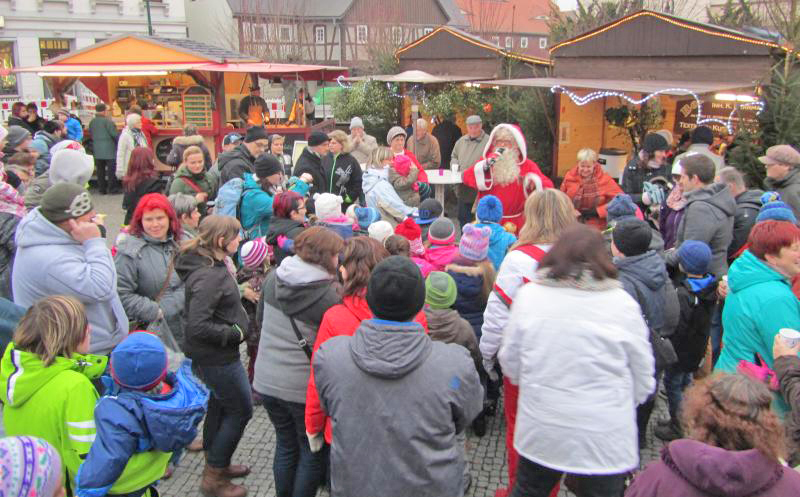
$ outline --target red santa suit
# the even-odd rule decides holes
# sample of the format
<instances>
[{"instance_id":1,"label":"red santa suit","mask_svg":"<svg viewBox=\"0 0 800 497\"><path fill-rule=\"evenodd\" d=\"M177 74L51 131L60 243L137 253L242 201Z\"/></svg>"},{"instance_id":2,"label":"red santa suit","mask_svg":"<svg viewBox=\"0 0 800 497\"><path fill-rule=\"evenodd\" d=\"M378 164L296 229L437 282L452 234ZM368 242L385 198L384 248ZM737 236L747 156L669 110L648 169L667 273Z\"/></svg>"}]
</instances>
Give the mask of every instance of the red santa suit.
<instances>
[{"instance_id":1,"label":"red santa suit","mask_svg":"<svg viewBox=\"0 0 800 497\"><path fill-rule=\"evenodd\" d=\"M508 124L499 124L493 129L483 154L483 158L470 168L463 172L462 177L463 184L478 191L478 200L487 195L494 195L501 200L504 214L501 223L508 231L518 235L525 221L524 212L524 207L527 197L534 191L554 187L552 181L545 175L541 171L535 162L527 158L527 150L524 137L518 127ZM498 129L505 129L511 132L517 144L519 155L518 165L520 169L519 177L514 181L505 185L494 184L492 170L485 171L484 166L493 151L493 143Z\"/></svg>"}]
</instances>

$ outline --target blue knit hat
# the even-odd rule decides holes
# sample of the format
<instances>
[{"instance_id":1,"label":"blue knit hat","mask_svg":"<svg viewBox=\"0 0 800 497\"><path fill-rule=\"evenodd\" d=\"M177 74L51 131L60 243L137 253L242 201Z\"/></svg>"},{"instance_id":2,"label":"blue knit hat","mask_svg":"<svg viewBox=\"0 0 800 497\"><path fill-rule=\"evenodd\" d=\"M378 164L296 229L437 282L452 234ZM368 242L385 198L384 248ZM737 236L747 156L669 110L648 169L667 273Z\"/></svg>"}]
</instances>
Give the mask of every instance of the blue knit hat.
<instances>
[{"instance_id":1,"label":"blue knit hat","mask_svg":"<svg viewBox=\"0 0 800 497\"><path fill-rule=\"evenodd\" d=\"M480 199L477 207L476 216L479 222L493 222L498 223L501 221L503 214L503 205L499 198L493 195L487 195Z\"/></svg>"},{"instance_id":2,"label":"blue knit hat","mask_svg":"<svg viewBox=\"0 0 800 497\"><path fill-rule=\"evenodd\" d=\"M359 226L362 230L368 229L370 225L382 219L379 211L375 208L371 207L355 207L355 213L356 219Z\"/></svg>"},{"instance_id":3,"label":"blue knit hat","mask_svg":"<svg viewBox=\"0 0 800 497\"><path fill-rule=\"evenodd\" d=\"M637 209L637 207L628 194L618 194L607 206L607 221L609 222L619 220L625 218L635 217Z\"/></svg>"},{"instance_id":4,"label":"blue knit hat","mask_svg":"<svg viewBox=\"0 0 800 497\"><path fill-rule=\"evenodd\" d=\"M771 220L780 221L787 221L797 224L797 219L790 207L782 201L779 193L773 191L769 191L764 193L761 197L762 206L756 219L756 222Z\"/></svg>"},{"instance_id":5,"label":"blue knit hat","mask_svg":"<svg viewBox=\"0 0 800 497\"><path fill-rule=\"evenodd\" d=\"M712 257L712 252L708 244L704 242L696 240L685 240L678 249L678 255L680 263L684 270L690 274L701 275L705 275Z\"/></svg>"},{"instance_id":6,"label":"blue knit hat","mask_svg":"<svg viewBox=\"0 0 800 497\"><path fill-rule=\"evenodd\" d=\"M143 331L131 332L110 354L110 373L115 382L121 386L135 390L147 391L151 389L160 383L165 377L167 373L168 356L165 348L160 339L153 334Z\"/></svg>"}]
</instances>

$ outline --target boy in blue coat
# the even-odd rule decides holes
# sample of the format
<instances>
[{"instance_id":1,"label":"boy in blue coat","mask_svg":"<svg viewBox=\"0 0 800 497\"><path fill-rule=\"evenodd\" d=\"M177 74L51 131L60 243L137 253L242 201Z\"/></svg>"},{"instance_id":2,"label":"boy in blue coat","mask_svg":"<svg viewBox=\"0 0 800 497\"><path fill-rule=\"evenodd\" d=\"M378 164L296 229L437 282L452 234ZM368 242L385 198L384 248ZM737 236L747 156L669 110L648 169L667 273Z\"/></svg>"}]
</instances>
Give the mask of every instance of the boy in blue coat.
<instances>
[{"instance_id":1,"label":"boy in blue coat","mask_svg":"<svg viewBox=\"0 0 800 497\"><path fill-rule=\"evenodd\" d=\"M478 222L475 226L482 227L488 227L491 231L489 249L489 258L492 262L495 270L498 270L505 256L509 249L517 240L516 236L504 229L500 223L503 216L503 206L499 198L493 195L487 195L480 199L477 207L476 216Z\"/></svg>"},{"instance_id":2,"label":"boy in blue coat","mask_svg":"<svg viewBox=\"0 0 800 497\"><path fill-rule=\"evenodd\" d=\"M80 497L101 497L106 495L151 496L150 488L162 477L173 454L189 444L196 436L197 426L204 416L208 399L208 391L190 372L190 361L185 361L176 374L167 371L168 358L166 350L158 337L146 332L133 332L112 351L109 363L111 377L103 376L106 392L95 408L96 437L86 458L78 471L76 495Z\"/></svg>"}]
</instances>

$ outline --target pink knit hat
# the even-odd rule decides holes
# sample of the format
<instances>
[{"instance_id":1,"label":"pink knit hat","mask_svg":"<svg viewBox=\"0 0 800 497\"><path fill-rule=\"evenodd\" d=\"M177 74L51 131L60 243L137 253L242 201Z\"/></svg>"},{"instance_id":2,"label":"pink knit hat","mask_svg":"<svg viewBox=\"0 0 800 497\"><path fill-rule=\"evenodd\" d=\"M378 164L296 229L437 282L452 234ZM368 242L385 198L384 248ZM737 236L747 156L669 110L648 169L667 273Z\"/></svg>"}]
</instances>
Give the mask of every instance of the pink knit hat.
<instances>
[{"instance_id":1,"label":"pink knit hat","mask_svg":"<svg viewBox=\"0 0 800 497\"><path fill-rule=\"evenodd\" d=\"M259 267L264 261L268 253L268 248L263 237L246 242L242 247L241 252L241 258L244 266L251 269Z\"/></svg>"},{"instance_id":2,"label":"pink knit hat","mask_svg":"<svg viewBox=\"0 0 800 497\"><path fill-rule=\"evenodd\" d=\"M488 254L491 230L487 227L478 227L471 224L466 224L462 230L462 235L459 246L459 252L462 257L474 261L481 261L487 258Z\"/></svg>"}]
</instances>

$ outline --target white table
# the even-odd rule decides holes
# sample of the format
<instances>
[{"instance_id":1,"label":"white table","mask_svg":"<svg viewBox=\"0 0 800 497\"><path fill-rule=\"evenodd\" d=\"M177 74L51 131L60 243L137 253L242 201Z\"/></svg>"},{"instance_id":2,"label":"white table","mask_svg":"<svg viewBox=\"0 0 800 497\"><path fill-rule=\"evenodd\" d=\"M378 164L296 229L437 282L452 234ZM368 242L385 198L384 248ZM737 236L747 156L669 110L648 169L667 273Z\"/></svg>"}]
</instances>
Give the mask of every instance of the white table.
<instances>
[{"instance_id":1,"label":"white table","mask_svg":"<svg viewBox=\"0 0 800 497\"><path fill-rule=\"evenodd\" d=\"M454 172L449 169L431 169L426 171L429 184L433 185L435 189L435 197L444 207L445 197L445 185L453 185L462 183L461 174L460 172Z\"/></svg>"}]
</instances>

